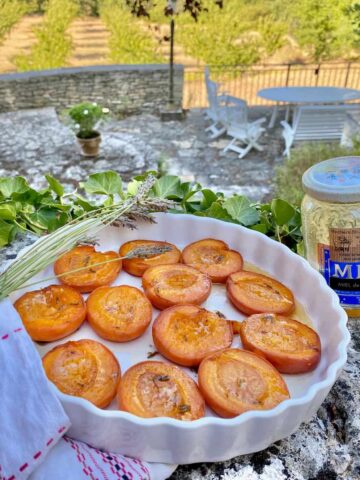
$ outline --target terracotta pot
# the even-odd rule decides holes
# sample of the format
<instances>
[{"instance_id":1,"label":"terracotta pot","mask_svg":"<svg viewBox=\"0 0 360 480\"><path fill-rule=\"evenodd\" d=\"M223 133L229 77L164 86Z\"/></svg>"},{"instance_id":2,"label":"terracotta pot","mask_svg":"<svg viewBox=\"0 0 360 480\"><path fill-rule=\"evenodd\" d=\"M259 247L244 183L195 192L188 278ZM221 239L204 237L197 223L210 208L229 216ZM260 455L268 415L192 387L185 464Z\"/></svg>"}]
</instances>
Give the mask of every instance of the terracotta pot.
<instances>
[{"instance_id":1,"label":"terracotta pot","mask_svg":"<svg viewBox=\"0 0 360 480\"><path fill-rule=\"evenodd\" d=\"M81 149L81 153L83 156L90 157L94 157L98 155L99 153L99 149L101 141L101 136L99 132L94 132L94 137L85 139L83 138L79 138L77 135L76 137Z\"/></svg>"}]
</instances>

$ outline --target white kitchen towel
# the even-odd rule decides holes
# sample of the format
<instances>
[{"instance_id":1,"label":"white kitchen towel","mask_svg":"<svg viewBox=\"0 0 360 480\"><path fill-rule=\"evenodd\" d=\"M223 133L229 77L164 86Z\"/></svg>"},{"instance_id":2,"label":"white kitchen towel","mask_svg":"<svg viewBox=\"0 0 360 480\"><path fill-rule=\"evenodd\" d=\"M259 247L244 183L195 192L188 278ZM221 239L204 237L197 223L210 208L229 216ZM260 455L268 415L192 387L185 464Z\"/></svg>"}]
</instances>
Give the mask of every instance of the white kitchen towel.
<instances>
[{"instance_id":1,"label":"white kitchen towel","mask_svg":"<svg viewBox=\"0 0 360 480\"><path fill-rule=\"evenodd\" d=\"M127 458L121 455L102 452L85 444L66 437L62 438L69 427L70 422L56 396L50 388L42 367L41 361L32 341L23 326L20 317L8 298L0 302L0 480L23 480L31 476L31 480L79 480L83 479L116 480L165 480L177 466L158 464L150 464Z\"/></svg>"},{"instance_id":2,"label":"white kitchen towel","mask_svg":"<svg viewBox=\"0 0 360 480\"><path fill-rule=\"evenodd\" d=\"M176 467L176 465L169 465L143 462L117 454L106 452L93 448L82 442L73 440L65 436L48 454L45 462L31 475L30 480L145 480L163 480L169 477Z\"/></svg>"},{"instance_id":3,"label":"white kitchen towel","mask_svg":"<svg viewBox=\"0 0 360 480\"><path fill-rule=\"evenodd\" d=\"M71 424L56 396L51 391L42 369L41 361L32 341L23 326L20 318L8 298L0 302L0 451L0 475L7 480L15 480L25 479L44 459L48 450L62 437Z\"/></svg>"}]
</instances>

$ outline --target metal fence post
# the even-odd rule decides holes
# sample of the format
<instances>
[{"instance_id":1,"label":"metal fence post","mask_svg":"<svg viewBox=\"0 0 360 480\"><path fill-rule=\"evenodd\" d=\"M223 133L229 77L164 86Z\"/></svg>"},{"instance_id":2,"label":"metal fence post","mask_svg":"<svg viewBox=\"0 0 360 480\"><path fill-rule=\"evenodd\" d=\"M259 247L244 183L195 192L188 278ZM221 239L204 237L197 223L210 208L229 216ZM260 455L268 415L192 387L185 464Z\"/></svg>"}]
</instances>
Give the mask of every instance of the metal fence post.
<instances>
[{"instance_id":1,"label":"metal fence post","mask_svg":"<svg viewBox=\"0 0 360 480\"><path fill-rule=\"evenodd\" d=\"M349 62L347 68L345 80L344 86L346 89L348 82L351 66L351 62Z\"/></svg>"},{"instance_id":2,"label":"metal fence post","mask_svg":"<svg viewBox=\"0 0 360 480\"><path fill-rule=\"evenodd\" d=\"M318 86L319 76L321 64L319 63L317 68L315 69L316 81L316 86Z\"/></svg>"},{"instance_id":3,"label":"metal fence post","mask_svg":"<svg viewBox=\"0 0 360 480\"><path fill-rule=\"evenodd\" d=\"M286 85L284 86L288 87L289 80L291 67L291 64L288 64L287 67Z\"/></svg>"}]
</instances>

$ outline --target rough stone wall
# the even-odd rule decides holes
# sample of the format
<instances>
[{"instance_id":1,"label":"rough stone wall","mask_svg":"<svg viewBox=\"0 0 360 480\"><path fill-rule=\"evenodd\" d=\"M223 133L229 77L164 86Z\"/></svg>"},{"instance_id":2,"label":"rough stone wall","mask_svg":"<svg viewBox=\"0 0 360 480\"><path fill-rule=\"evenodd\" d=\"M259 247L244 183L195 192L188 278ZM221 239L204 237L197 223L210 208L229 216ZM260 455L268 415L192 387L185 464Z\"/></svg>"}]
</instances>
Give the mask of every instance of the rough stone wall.
<instances>
[{"instance_id":1,"label":"rough stone wall","mask_svg":"<svg viewBox=\"0 0 360 480\"><path fill-rule=\"evenodd\" d=\"M114 113L158 112L161 107L167 104L169 92L169 74L167 65L111 65L109 66L95 66L59 69L0 75L0 112L4 112L43 107L55 107L58 111L83 101L93 101L109 108ZM181 107L182 103L183 81L183 67L177 64L174 69L174 94L176 107Z\"/></svg>"}]
</instances>

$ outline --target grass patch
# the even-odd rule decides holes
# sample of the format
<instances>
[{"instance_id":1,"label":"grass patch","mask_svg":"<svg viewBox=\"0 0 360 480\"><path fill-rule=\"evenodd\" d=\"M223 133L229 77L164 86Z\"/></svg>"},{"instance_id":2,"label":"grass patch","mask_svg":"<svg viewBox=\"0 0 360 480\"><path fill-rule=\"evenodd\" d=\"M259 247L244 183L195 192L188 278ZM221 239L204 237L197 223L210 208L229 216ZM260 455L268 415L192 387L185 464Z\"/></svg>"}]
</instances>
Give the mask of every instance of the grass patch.
<instances>
[{"instance_id":1,"label":"grass patch","mask_svg":"<svg viewBox=\"0 0 360 480\"><path fill-rule=\"evenodd\" d=\"M298 148L291 150L291 159L285 159L283 165L277 167L275 177L275 196L283 199L295 205L300 205L304 194L302 187L302 176L305 171L313 165L327 159L344 156L355 155L360 156L360 143L354 141L354 147L350 149L336 144L318 143L307 143Z\"/></svg>"}]
</instances>

